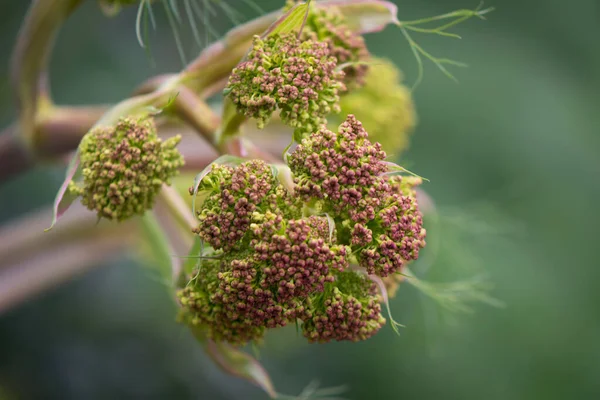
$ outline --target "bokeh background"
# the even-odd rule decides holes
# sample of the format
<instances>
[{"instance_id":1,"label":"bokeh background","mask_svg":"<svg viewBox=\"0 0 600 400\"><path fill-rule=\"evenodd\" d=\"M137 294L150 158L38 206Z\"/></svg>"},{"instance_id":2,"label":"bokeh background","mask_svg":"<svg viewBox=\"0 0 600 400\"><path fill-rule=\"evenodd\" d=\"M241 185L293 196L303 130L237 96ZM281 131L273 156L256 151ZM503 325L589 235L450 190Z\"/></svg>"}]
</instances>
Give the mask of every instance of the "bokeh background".
<instances>
[{"instance_id":1,"label":"bokeh background","mask_svg":"<svg viewBox=\"0 0 600 400\"><path fill-rule=\"evenodd\" d=\"M464 39L419 36L419 42L432 53L467 62L471 68L455 70L457 85L427 63L425 79L414 95L420 121L405 160L411 168L432 181L424 186L438 206L440 218L429 222L438 250L429 278L442 281L483 273L494 286L491 294L506 305L502 308L477 303L470 314L450 314L407 284L391 304L397 320L405 325L399 337L388 327L366 343L309 345L292 330L272 334L259 355L282 393L296 394L315 378L324 386L348 385L347 399L600 399L600 259L598 255L600 187L600 3L596 0L496 0L487 4L497 8L486 21L471 20L455 29ZM125 257L94 269L0 317L0 399L41 399L170 398L177 399L261 399L264 393L251 385L228 377L214 366L184 328L174 322L174 307L165 290L144 265ZM111 20L102 16L94 1L86 1L62 29L52 61L51 75L54 98L61 104L110 103L125 97L144 78L182 67L164 15L158 11L159 32L150 36L154 65L137 43L134 31L135 10L127 10ZM60 182L61 169L43 166L0 186L0 224L49 204ZM7 126L15 116L8 75L8 57L29 1L4 1L0 7L0 126ZM409 83L416 78L415 62L398 29L391 28L368 38L374 54L392 58L404 71ZM414 19L478 5L470 0L397 0L401 19ZM225 18L212 20L217 30L223 33L230 22ZM258 1L264 9L274 9L281 1ZM191 44L186 47L190 58L199 50Z\"/></svg>"}]
</instances>

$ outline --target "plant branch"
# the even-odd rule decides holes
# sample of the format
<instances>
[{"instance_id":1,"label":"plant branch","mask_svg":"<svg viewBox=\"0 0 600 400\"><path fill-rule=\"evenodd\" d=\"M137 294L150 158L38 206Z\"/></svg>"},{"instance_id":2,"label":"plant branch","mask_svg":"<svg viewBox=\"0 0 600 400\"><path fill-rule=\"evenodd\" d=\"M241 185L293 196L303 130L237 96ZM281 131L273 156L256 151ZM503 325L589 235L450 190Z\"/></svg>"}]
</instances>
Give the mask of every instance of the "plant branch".
<instances>
[{"instance_id":1,"label":"plant branch","mask_svg":"<svg viewBox=\"0 0 600 400\"><path fill-rule=\"evenodd\" d=\"M13 53L11 63L11 79L18 104L20 132L24 139L25 144L29 145L35 138L35 121L37 114L39 85L44 79L54 40L59 29L68 16L80 5L81 0L36 0L32 2L18 36L16 46ZM47 82L43 82L43 90L48 91Z\"/></svg>"},{"instance_id":2,"label":"plant branch","mask_svg":"<svg viewBox=\"0 0 600 400\"><path fill-rule=\"evenodd\" d=\"M58 285L78 274L83 272L90 267L105 262L108 258L122 253L130 243L129 239L133 236L120 234L128 231L116 231L109 235L86 235L85 237L68 241L57 247L48 249L43 252L34 252L23 258L4 265L0 272L0 314L19 303L29 299L42 291Z\"/></svg>"}]
</instances>

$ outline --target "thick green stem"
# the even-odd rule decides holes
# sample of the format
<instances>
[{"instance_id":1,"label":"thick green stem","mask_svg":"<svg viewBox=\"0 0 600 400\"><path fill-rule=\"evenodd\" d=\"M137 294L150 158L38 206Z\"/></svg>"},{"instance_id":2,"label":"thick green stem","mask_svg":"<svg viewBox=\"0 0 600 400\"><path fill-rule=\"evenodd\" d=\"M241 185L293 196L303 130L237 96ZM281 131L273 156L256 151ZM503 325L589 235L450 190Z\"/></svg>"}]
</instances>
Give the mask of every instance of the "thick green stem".
<instances>
[{"instance_id":1,"label":"thick green stem","mask_svg":"<svg viewBox=\"0 0 600 400\"><path fill-rule=\"evenodd\" d=\"M185 86L180 86L177 90L177 96L173 103L174 113L180 118L201 135L212 145L216 144L215 134L220 124L220 119L205 102L198 97L195 93Z\"/></svg>"},{"instance_id":2,"label":"thick green stem","mask_svg":"<svg viewBox=\"0 0 600 400\"><path fill-rule=\"evenodd\" d=\"M35 0L31 5L20 31L12 58L11 67L11 79L14 85L14 91L17 99L19 110L19 121L20 131L26 145L31 146L35 140L35 123L38 105L38 94L40 83L44 79L54 40L62 24L66 19L80 4L82 0ZM47 82L43 83L44 90L47 90Z\"/></svg>"}]
</instances>

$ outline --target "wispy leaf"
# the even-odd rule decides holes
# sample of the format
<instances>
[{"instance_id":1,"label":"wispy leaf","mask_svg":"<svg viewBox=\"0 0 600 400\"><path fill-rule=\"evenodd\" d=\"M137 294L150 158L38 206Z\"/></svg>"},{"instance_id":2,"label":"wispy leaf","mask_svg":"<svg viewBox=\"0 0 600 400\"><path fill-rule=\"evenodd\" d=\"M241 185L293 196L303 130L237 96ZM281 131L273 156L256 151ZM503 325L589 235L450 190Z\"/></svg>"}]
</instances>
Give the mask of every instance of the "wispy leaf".
<instances>
[{"instance_id":1,"label":"wispy leaf","mask_svg":"<svg viewBox=\"0 0 600 400\"><path fill-rule=\"evenodd\" d=\"M277 399L280 400L345 400L341 397L338 397L349 389L345 385L333 387L325 388L319 388L319 384L318 381L312 381L306 386L298 396L294 396L288 395L278 394Z\"/></svg>"},{"instance_id":2,"label":"wispy leaf","mask_svg":"<svg viewBox=\"0 0 600 400\"><path fill-rule=\"evenodd\" d=\"M504 307L504 303L496 298L492 297L489 293L493 287L490 282L477 278L450 282L434 283L422 280L416 277L409 269L405 269L406 281L426 295L437 302L440 306L449 311L468 313L473 312L471 304L476 303L484 303L496 307Z\"/></svg>"}]
</instances>

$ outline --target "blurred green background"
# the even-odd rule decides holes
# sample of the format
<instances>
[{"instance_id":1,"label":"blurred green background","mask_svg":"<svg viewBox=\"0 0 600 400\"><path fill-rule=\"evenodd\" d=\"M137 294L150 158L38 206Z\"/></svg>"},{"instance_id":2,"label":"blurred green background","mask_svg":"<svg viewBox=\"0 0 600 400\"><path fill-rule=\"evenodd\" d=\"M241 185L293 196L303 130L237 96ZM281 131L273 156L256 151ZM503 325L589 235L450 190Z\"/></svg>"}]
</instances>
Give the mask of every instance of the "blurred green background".
<instances>
[{"instance_id":1,"label":"blurred green background","mask_svg":"<svg viewBox=\"0 0 600 400\"><path fill-rule=\"evenodd\" d=\"M600 269L598 252L600 188L600 5L599 0L499 0L485 4L497 7L486 22L472 20L454 29L464 39L414 36L431 53L467 62L471 68L455 70L458 86L427 63L424 82L414 94L420 122L406 158L409 167L432 181L424 186L440 208L439 222L427 220L438 251L430 276L432 280L456 279L484 271L495 286L491 294L505 303L504 309L476 304L472 314L450 315L410 286L404 285L392 305L397 320L405 325L398 338L389 327L365 343L309 345L291 329L270 335L260 357L281 392L295 394L315 378L324 386L348 385L347 399L600 399ZM0 317L0 385L11 399L191 398L220 399L259 399L265 396L251 385L226 376L211 363L184 328L174 323L174 309L165 291L144 266L126 259L102 266ZM134 31L135 10L127 10L114 19L103 18L94 1L86 1L62 29L52 61L52 90L58 104L112 103L128 95L134 86L147 77L182 67L166 22L159 11L159 32L150 36L155 62L154 66L137 43ZM0 186L0 222L49 204L60 182L61 170L41 167ZM29 1L3 1L0 10L0 124L5 127L15 116L7 71L9 55ZM391 57L403 69L410 83L416 78L415 62L398 29L391 28L368 39L374 54ZM400 19L409 20L476 6L471 0L399 0ZM226 18L213 21L220 32L226 31ZM280 1L259 2L266 9L273 9ZM189 45L190 58L199 50Z\"/></svg>"}]
</instances>

